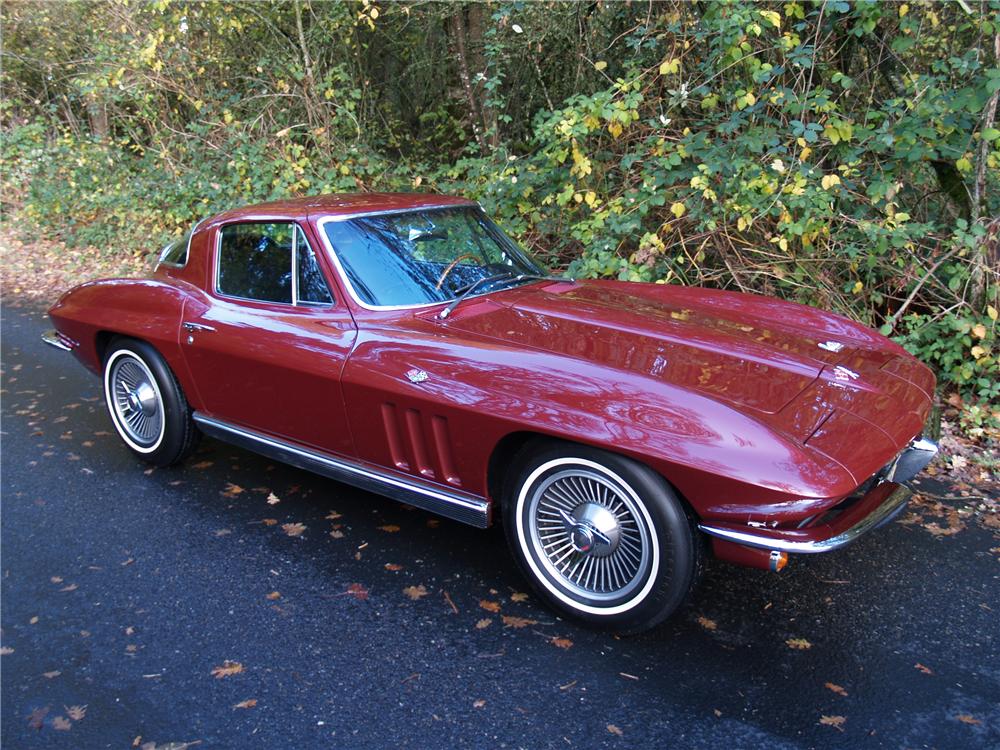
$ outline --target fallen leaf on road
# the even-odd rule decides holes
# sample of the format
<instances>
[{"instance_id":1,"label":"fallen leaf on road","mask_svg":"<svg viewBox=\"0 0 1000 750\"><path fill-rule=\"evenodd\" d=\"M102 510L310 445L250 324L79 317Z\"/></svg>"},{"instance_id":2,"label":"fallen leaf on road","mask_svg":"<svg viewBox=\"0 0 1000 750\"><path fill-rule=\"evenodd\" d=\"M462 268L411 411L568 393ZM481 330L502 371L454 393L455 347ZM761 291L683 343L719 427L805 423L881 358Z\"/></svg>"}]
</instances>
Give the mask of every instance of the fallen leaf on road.
<instances>
[{"instance_id":1,"label":"fallen leaf on road","mask_svg":"<svg viewBox=\"0 0 1000 750\"><path fill-rule=\"evenodd\" d=\"M807 640L803 638L786 639L786 643L790 648L800 650L806 650L811 648L812 644Z\"/></svg>"},{"instance_id":2,"label":"fallen leaf on road","mask_svg":"<svg viewBox=\"0 0 1000 750\"><path fill-rule=\"evenodd\" d=\"M268 495L266 502L270 505L274 505L280 503L280 499L273 492Z\"/></svg>"},{"instance_id":3,"label":"fallen leaf on road","mask_svg":"<svg viewBox=\"0 0 1000 750\"><path fill-rule=\"evenodd\" d=\"M38 616L34 616L29 620L29 624L36 624L40 621Z\"/></svg>"},{"instance_id":4,"label":"fallen leaf on road","mask_svg":"<svg viewBox=\"0 0 1000 750\"><path fill-rule=\"evenodd\" d=\"M339 539L345 536L343 532L339 530L335 529L330 532L330 536L335 539Z\"/></svg>"},{"instance_id":5,"label":"fallen leaf on road","mask_svg":"<svg viewBox=\"0 0 1000 750\"><path fill-rule=\"evenodd\" d=\"M231 483L227 483L226 489L220 494L230 497L234 497L244 492L244 488L236 484Z\"/></svg>"},{"instance_id":6,"label":"fallen leaf on road","mask_svg":"<svg viewBox=\"0 0 1000 750\"><path fill-rule=\"evenodd\" d=\"M61 577L57 576L53 576L50 578L50 582L54 584L58 584L62 583L64 579Z\"/></svg>"},{"instance_id":7,"label":"fallen leaf on road","mask_svg":"<svg viewBox=\"0 0 1000 750\"><path fill-rule=\"evenodd\" d=\"M966 724L973 725L980 725L982 722L970 715L966 714L958 714L955 718L961 722Z\"/></svg>"},{"instance_id":8,"label":"fallen leaf on road","mask_svg":"<svg viewBox=\"0 0 1000 750\"><path fill-rule=\"evenodd\" d=\"M266 598L273 601L279 599L281 596L280 592L276 591L272 591L272 592L266 595Z\"/></svg>"},{"instance_id":9,"label":"fallen leaf on road","mask_svg":"<svg viewBox=\"0 0 1000 750\"><path fill-rule=\"evenodd\" d=\"M0 655L8 655L14 653L14 649L12 647L4 646L0 648Z\"/></svg>"},{"instance_id":10,"label":"fallen leaf on road","mask_svg":"<svg viewBox=\"0 0 1000 750\"><path fill-rule=\"evenodd\" d=\"M826 682L825 687L839 695L846 697L848 694L846 690L842 687L836 684L830 682Z\"/></svg>"},{"instance_id":11,"label":"fallen leaf on road","mask_svg":"<svg viewBox=\"0 0 1000 750\"><path fill-rule=\"evenodd\" d=\"M388 571L397 572L403 569L403 566L398 564L392 563L386 563L384 567Z\"/></svg>"},{"instance_id":12,"label":"fallen leaf on road","mask_svg":"<svg viewBox=\"0 0 1000 750\"><path fill-rule=\"evenodd\" d=\"M302 535L307 527L301 523L288 523L282 524L282 528L287 535L291 537L296 537Z\"/></svg>"},{"instance_id":13,"label":"fallen leaf on road","mask_svg":"<svg viewBox=\"0 0 1000 750\"><path fill-rule=\"evenodd\" d=\"M846 717L837 715L827 716L829 715L822 715L818 723L822 725L829 726L837 729L843 733L843 725L846 721Z\"/></svg>"},{"instance_id":14,"label":"fallen leaf on road","mask_svg":"<svg viewBox=\"0 0 1000 750\"><path fill-rule=\"evenodd\" d=\"M42 728L45 716L49 713L50 709L49 705L41 708L37 708L32 711L27 718L29 727L33 729L40 730Z\"/></svg>"},{"instance_id":15,"label":"fallen leaf on road","mask_svg":"<svg viewBox=\"0 0 1000 750\"><path fill-rule=\"evenodd\" d=\"M700 615L697 619L698 624L705 629L709 631L715 631L717 628L717 623L714 621Z\"/></svg>"},{"instance_id":16,"label":"fallen leaf on road","mask_svg":"<svg viewBox=\"0 0 1000 750\"><path fill-rule=\"evenodd\" d=\"M238 703L233 706L234 709L247 709L255 707L257 704L257 699L248 699Z\"/></svg>"},{"instance_id":17,"label":"fallen leaf on road","mask_svg":"<svg viewBox=\"0 0 1000 750\"><path fill-rule=\"evenodd\" d=\"M325 518L327 520L336 520L341 518L341 514L336 511L330 511Z\"/></svg>"},{"instance_id":18,"label":"fallen leaf on road","mask_svg":"<svg viewBox=\"0 0 1000 750\"><path fill-rule=\"evenodd\" d=\"M613 724L607 724L607 730L608 732L620 737L623 736L623 731L617 726Z\"/></svg>"},{"instance_id":19,"label":"fallen leaf on road","mask_svg":"<svg viewBox=\"0 0 1000 750\"><path fill-rule=\"evenodd\" d=\"M566 638L558 637L554 637L550 639L550 643L555 646L562 649L569 649L574 645L572 640Z\"/></svg>"},{"instance_id":20,"label":"fallen leaf on road","mask_svg":"<svg viewBox=\"0 0 1000 750\"><path fill-rule=\"evenodd\" d=\"M238 674L243 672L244 668L242 664L234 661L226 660L222 666L216 666L211 670L211 674L217 679L219 679Z\"/></svg>"},{"instance_id":21,"label":"fallen leaf on road","mask_svg":"<svg viewBox=\"0 0 1000 750\"><path fill-rule=\"evenodd\" d=\"M519 592L511 593L510 600L513 602L522 602L527 601L529 597L526 593Z\"/></svg>"},{"instance_id":22,"label":"fallen leaf on road","mask_svg":"<svg viewBox=\"0 0 1000 750\"><path fill-rule=\"evenodd\" d=\"M930 675L934 673L931 669L920 663L916 663L914 666L916 669L925 674Z\"/></svg>"},{"instance_id":23,"label":"fallen leaf on road","mask_svg":"<svg viewBox=\"0 0 1000 750\"><path fill-rule=\"evenodd\" d=\"M191 468L201 470L206 469L212 466L214 462L205 460L192 465Z\"/></svg>"},{"instance_id":24,"label":"fallen leaf on road","mask_svg":"<svg viewBox=\"0 0 1000 750\"><path fill-rule=\"evenodd\" d=\"M399 532L401 528L397 525L391 524L388 524L377 527L378 529L386 532L391 533Z\"/></svg>"},{"instance_id":25,"label":"fallen leaf on road","mask_svg":"<svg viewBox=\"0 0 1000 750\"><path fill-rule=\"evenodd\" d=\"M440 519L427 519L426 526L429 528L437 528L440 524Z\"/></svg>"},{"instance_id":26,"label":"fallen leaf on road","mask_svg":"<svg viewBox=\"0 0 1000 750\"><path fill-rule=\"evenodd\" d=\"M346 593L354 597L359 600L365 600L368 598L369 594L368 590L360 583L353 583L348 586Z\"/></svg>"},{"instance_id":27,"label":"fallen leaf on road","mask_svg":"<svg viewBox=\"0 0 1000 750\"><path fill-rule=\"evenodd\" d=\"M48 679L53 679L61 674L61 671L57 670L52 670L54 671L50 671L42 673L42 676Z\"/></svg>"},{"instance_id":28,"label":"fallen leaf on road","mask_svg":"<svg viewBox=\"0 0 1000 750\"><path fill-rule=\"evenodd\" d=\"M479 709L477 708L482 708L486 705L486 701L482 699L478 699L473 702L473 707Z\"/></svg>"},{"instance_id":29,"label":"fallen leaf on road","mask_svg":"<svg viewBox=\"0 0 1000 750\"><path fill-rule=\"evenodd\" d=\"M232 533L232 529L224 528L215 531L214 534L216 537L220 537L228 535Z\"/></svg>"},{"instance_id":30,"label":"fallen leaf on road","mask_svg":"<svg viewBox=\"0 0 1000 750\"><path fill-rule=\"evenodd\" d=\"M483 609L491 612L496 613L500 611L500 605L499 603L486 600L481 600L478 605Z\"/></svg>"},{"instance_id":31,"label":"fallen leaf on road","mask_svg":"<svg viewBox=\"0 0 1000 750\"><path fill-rule=\"evenodd\" d=\"M66 586L58 590L61 592L70 592L75 591L79 586L75 583Z\"/></svg>"},{"instance_id":32,"label":"fallen leaf on road","mask_svg":"<svg viewBox=\"0 0 1000 750\"><path fill-rule=\"evenodd\" d=\"M531 625L537 624L537 621L531 619L505 615L501 617L505 626L518 629Z\"/></svg>"},{"instance_id":33,"label":"fallen leaf on road","mask_svg":"<svg viewBox=\"0 0 1000 750\"><path fill-rule=\"evenodd\" d=\"M62 716L57 716L52 719L52 728L61 731L69 731L72 727L71 722Z\"/></svg>"},{"instance_id":34,"label":"fallen leaf on road","mask_svg":"<svg viewBox=\"0 0 1000 750\"><path fill-rule=\"evenodd\" d=\"M63 706L67 714L75 721L81 721L86 714L87 708L86 704L82 706L76 705L72 706Z\"/></svg>"},{"instance_id":35,"label":"fallen leaf on road","mask_svg":"<svg viewBox=\"0 0 1000 750\"><path fill-rule=\"evenodd\" d=\"M403 589L403 593L411 599L415 601L427 595L428 592L424 585L418 585L416 586L410 586Z\"/></svg>"},{"instance_id":36,"label":"fallen leaf on road","mask_svg":"<svg viewBox=\"0 0 1000 750\"><path fill-rule=\"evenodd\" d=\"M274 526L278 524L278 520L273 518L266 518L261 521L264 525L269 527Z\"/></svg>"}]
</instances>

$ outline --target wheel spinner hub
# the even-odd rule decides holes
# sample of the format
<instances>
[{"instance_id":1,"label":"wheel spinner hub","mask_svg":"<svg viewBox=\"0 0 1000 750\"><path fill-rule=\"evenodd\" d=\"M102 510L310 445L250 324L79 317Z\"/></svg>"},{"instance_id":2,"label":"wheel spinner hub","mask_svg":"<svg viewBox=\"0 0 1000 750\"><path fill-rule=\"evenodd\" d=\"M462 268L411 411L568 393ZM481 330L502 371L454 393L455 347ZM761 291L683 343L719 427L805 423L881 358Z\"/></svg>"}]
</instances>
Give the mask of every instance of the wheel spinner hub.
<instances>
[{"instance_id":1,"label":"wheel spinner hub","mask_svg":"<svg viewBox=\"0 0 1000 750\"><path fill-rule=\"evenodd\" d=\"M620 541L620 528L616 517L604 506L589 501L578 506L570 513L560 510L562 521L575 551L597 557L605 557L614 553Z\"/></svg>"}]
</instances>

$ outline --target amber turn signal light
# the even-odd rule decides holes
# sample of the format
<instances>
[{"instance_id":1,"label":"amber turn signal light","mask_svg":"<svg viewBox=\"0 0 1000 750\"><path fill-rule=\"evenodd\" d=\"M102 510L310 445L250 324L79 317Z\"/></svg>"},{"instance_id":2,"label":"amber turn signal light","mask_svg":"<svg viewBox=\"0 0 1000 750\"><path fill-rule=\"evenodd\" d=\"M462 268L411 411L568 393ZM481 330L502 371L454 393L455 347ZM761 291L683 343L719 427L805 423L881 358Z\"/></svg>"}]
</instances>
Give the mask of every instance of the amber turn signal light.
<instances>
[{"instance_id":1,"label":"amber turn signal light","mask_svg":"<svg viewBox=\"0 0 1000 750\"><path fill-rule=\"evenodd\" d=\"M770 570L773 572L781 571L788 563L788 554L785 552L771 551L770 556Z\"/></svg>"}]
</instances>

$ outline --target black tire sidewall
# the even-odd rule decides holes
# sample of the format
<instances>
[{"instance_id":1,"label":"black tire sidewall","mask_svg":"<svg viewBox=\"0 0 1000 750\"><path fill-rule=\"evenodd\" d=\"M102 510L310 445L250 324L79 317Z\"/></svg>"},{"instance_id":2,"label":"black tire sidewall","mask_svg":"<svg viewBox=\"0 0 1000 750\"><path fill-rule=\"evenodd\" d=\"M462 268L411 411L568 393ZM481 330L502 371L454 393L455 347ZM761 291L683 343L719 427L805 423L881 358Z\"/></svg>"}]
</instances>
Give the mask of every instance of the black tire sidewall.
<instances>
[{"instance_id":1,"label":"black tire sidewall","mask_svg":"<svg viewBox=\"0 0 1000 750\"><path fill-rule=\"evenodd\" d=\"M119 437L132 453L146 462L162 467L175 463L185 450L190 418L189 408L169 367L155 348L148 344L137 340L120 338L113 341L107 350L102 375L106 404L110 418ZM142 361L153 375L162 405L164 429L159 445L152 451L137 450L126 440L114 409L109 400L109 369L119 351Z\"/></svg>"},{"instance_id":2,"label":"black tire sidewall","mask_svg":"<svg viewBox=\"0 0 1000 750\"><path fill-rule=\"evenodd\" d=\"M638 632L649 628L670 616L683 602L690 590L700 563L700 546L682 502L667 482L648 467L629 458L591 447L565 443L536 444L527 446L518 456L505 484L501 510L508 544L520 568L539 596L551 607L562 613L591 625L624 633ZM523 528L526 541L531 531L526 507L521 509L522 518L518 517L518 501L527 480L540 467L557 459L580 459L602 466L627 484L639 499L652 525L651 534L655 539L657 562L651 586L639 585L639 591L623 601L613 601L602 607L599 603L585 604L586 610L554 594L539 578L528 559L534 552L523 545L518 528ZM616 607L621 611L604 613L599 609ZM534 478L532 486L544 478L547 472ZM571 593L562 591L563 598L576 599Z\"/></svg>"}]
</instances>

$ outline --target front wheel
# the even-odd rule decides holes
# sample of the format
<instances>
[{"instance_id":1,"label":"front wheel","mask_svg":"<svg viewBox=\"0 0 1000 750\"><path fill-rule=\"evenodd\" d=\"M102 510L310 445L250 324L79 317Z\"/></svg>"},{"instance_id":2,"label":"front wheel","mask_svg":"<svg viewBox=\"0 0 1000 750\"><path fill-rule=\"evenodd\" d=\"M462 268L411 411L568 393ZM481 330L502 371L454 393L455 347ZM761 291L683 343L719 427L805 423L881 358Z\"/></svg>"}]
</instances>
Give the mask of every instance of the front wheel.
<instances>
[{"instance_id":1,"label":"front wheel","mask_svg":"<svg viewBox=\"0 0 1000 750\"><path fill-rule=\"evenodd\" d=\"M679 607L693 585L701 563L701 545L676 493L656 472L628 458L585 446L553 444L539 448L538 444L525 448L509 478L502 500L506 534L513 554L540 596L557 611L594 625L626 633L643 631L663 621Z\"/></svg>"},{"instance_id":2,"label":"front wheel","mask_svg":"<svg viewBox=\"0 0 1000 750\"><path fill-rule=\"evenodd\" d=\"M166 466L179 462L193 451L199 434L193 422L188 404L171 370L160 354L147 343L129 339L116 339L109 348L104 365L104 386L106 402L111 419L120 437L133 452L143 460L158 466Z\"/></svg>"}]
</instances>

